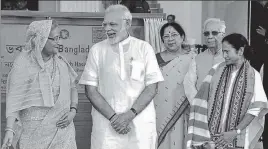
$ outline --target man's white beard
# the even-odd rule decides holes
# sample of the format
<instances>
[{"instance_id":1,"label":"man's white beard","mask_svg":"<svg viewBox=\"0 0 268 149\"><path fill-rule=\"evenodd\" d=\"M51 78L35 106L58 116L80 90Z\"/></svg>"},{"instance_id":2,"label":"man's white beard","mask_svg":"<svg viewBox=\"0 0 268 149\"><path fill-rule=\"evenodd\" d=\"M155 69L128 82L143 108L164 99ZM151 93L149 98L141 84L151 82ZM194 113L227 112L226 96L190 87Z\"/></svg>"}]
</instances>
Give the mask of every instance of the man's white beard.
<instances>
[{"instance_id":1,"label":"man's white beard","mask_svg":"<svg viewBox=\"0 0 268 149\"><path fill-rule=\"evenodd\" d=\"M112 45L119 43L120 41L119 37L114 37L116 38L108 38L109 43Z\"/></svg>"},{"instance_id":2,"label":"man's white beard","mask_svg":"<svg viewBox=\"0 0 268 149\"><path fill-rule=\"evenodd\" d=\"M122 32L124 32L122 31L126 28L122 27L120 31L120 33L119 31L117 35L119 35L114 38L108 38L109 43L112 45L119 43L124 37L121 38L119 34Z\"/></svg>"}]
</instances>

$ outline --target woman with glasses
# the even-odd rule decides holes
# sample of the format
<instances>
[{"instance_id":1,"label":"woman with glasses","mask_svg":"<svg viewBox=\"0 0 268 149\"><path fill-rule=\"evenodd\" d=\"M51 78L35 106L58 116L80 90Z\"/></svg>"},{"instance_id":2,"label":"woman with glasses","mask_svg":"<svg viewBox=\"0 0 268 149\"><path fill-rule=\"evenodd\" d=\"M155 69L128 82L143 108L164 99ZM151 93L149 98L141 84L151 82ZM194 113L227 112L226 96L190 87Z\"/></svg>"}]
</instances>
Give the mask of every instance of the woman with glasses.
<instances>
[{"instance_id":1,"label":"woman with glasses","mask_svg":"<svg viewBox=\"0 0 268 149\"><path fill-rule=\"evenodd\" d=\"M65 59L57 53L59 38L58 25L53 20L44 20L40 21L34 21L28 26L26 34L26 42L25 47L23 50L15 60L11 72L9 73L8 80L6 104L6 115L7 121L2 148L7 148L12 145L24 149L76 149L75 133L75 129L73 121L77 111L78 97L77 90L75 86L75 80L77 76L75 72Z\"/></svg>"},{"instance_id":2,"label":"woman with glasses","mask_svg":"<svg viewBox=\"0 0 268 149\"><path fill-rule=\"evenodd\" d=\"M185 75L189 67L190 62L194 57L194 53L190 53L186 50L182 48L182 43L185 41L186 37L185 33L183 29L179 24L175 23L168 23L163 25L160 31L161 38L164 44L166 51L156 54L157 59L163 75L165 81L158 83L158 90L157 94L154 99L155 106L156 110L156 118L158 137L158 149L181 149L185 148L185 136L187 125L187 118L186 114L189 107L189 103L185 96L183 84L182 83Z\"/></svg>"}]
</instances>

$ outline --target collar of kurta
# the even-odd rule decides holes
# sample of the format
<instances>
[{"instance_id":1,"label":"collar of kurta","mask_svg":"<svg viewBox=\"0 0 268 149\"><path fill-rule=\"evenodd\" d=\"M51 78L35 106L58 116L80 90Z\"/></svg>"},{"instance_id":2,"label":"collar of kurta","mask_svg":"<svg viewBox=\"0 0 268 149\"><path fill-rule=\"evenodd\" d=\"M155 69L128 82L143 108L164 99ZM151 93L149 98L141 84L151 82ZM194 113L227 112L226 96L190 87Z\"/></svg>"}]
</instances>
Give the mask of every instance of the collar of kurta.
<instances>
[{"instance_id":1,"label":"collar of kurta","mask_svg":"<svg viewBox=\"0 0 268 149\"><path fill-rule=\"evenodd\" d=\"M121 46L125 45L129 43L132 37L129 35L128 36L128 37L120 42L119 43L119 47L121 44Z\"/></svg>"},{"instance_id":2,"label":"collar of kurta","mask_svg":"<svg viewBox=\"0 0 268 149\"><path fill-rule=\"evenodd\" d=\"M208 53L210 53L214 55L215 56L221 55L222 53L222 48L220 48L215 54L210 51L212 50L208 49Z\"/></svg>"},{"instance_id":3,"label":"collar of kurta","mask_svg":"<svg viewBox=\"0 0 268 149\"><path fill-rule=\"evenodd\" d=\"M124 55L124 51L123 46L129 43L132 37L129 35L128 36L125 40L124 40L120 42L119 43L119 47L120 63L120 78L123 80L125 80L126 76L125 68Z\"/></svg>"}]
</instances>

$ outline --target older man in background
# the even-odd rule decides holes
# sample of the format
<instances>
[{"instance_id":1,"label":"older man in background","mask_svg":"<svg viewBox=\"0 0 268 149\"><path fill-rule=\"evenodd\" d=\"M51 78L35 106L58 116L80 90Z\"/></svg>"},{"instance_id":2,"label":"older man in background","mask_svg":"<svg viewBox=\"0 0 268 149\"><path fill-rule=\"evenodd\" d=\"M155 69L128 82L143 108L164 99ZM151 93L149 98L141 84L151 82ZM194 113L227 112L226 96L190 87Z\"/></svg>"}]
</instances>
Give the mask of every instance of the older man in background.
<instances>
[{"instance_id":1,"label":"older man in background","mask_svg":"<svg viewBox=\"0 0 268 149\"><path fill-rule=\"evenodd\" d=\"M155 149L156 145L156 118L154 104L152 100L156 93L157 82L163 81L163 77L159 68L152 46L146 42L130 36L128 32L131 26L132 16L128 8L122 5L113 5L106 8L103 26L107 35L107 39L94 45L90 50L85 68L80 80L80 84L86 85L86 95L93 106L92 112L93 124L91 139L91 149Z\"/></svg>"},{"instance_id":2,"label":"older man in background","mask_svg":"<svg viewBox=\"0 0 268 149\"><path fill-rule=\"evenodd\" d=\"M189 70L186 75L184 79L184 86L186 95L191 104L191 102L194 97L199 89L203 80L213 65L223 62L224 60L222 53L222 44L221 42L225 34L225 22L220 20L221 19L213 18L209 18L204 22L204 26L203 33L205 40L205 44L207 45L208 49L201 53L196 56L192 61L190 65Z\"/></svg>"},{"instance_id":3,"label":"older man in background","mask_svg":"<svg viewBox=\"0 0 268 149\"><path fill-rule=\"evenodd\" d=\"M168 23L172 23L175 22L176 17L174 16L176 15L171 14L167 16L167 19Z\"/></svg>"}]
</instances>

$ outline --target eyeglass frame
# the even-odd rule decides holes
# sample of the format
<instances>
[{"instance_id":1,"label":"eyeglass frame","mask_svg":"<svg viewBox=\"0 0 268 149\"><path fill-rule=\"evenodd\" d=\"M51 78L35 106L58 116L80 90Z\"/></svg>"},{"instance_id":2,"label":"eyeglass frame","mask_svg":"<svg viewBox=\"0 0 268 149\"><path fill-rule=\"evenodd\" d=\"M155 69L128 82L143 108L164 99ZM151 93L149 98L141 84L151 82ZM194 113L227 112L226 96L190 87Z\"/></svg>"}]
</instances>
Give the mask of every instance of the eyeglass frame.
<instances>
[{"instance_id":1,"label":"eyeglass frame","mask_svg":"<svg viewBox=\"0 0 268 149\"><path fill-rule=\"evenodd\" d=\"M210 31L212 32L208 31L204 31L206 32L203 32L203 34L206 38L207 37L211 34L212 36L216 36L220 34L218 33L223 33L225 32L215 31ZM207 35L205 35L205 33L210 33ZM216 33L216 34L215 35L215 33Z\"/></svg>"},{"instance_id":2,"label":"eyeglass frame","mask_svg":"<svg viewBox=\"0 0 268 149\"><path fill-rule=\"evenodd\" d=\"M60 36L57 36L53 37L49 37L47 38L53 41L58 42L60 40ZM57 38L57 39L56 40L56 38Z\"/></svg>"},{"instance_id":3,"label":"eyeglass frame","mask_svg":"<svg viewBox=\"0 0 268 149\"><path fill-rule=\"evenodd\" d=\"M162 36L163 40L167 40L171 38L174 39L178 37L179 36L181 35L178 33L179 34L175 33L177 34L172 34L171 36L167 35Z\"/></svg>"}]
</instances>

